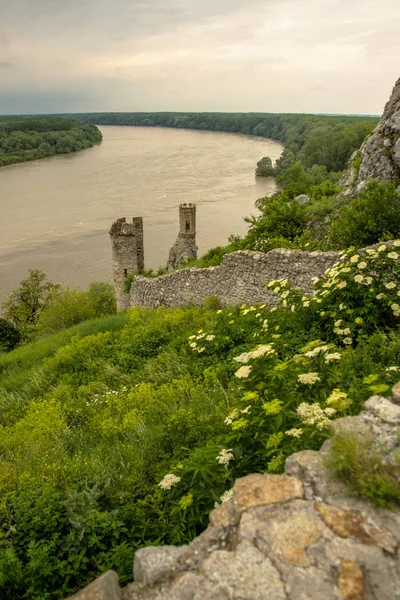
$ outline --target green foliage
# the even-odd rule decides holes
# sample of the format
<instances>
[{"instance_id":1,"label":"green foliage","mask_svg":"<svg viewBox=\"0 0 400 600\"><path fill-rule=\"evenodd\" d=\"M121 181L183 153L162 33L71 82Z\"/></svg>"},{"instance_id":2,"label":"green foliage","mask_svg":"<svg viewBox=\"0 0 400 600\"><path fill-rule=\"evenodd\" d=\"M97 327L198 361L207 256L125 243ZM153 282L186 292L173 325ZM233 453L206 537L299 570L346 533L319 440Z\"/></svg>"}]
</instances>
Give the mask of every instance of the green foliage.
<instances>
[{"instance_id":1,"label":"green foliage","mask_svg":"<svg viewBox=\"0 0 400 600\"><path fill-rule=\"evenodd\" d=\"M28 339L34 335L41 313L44 311L59 292L60 286L51 282L46 280L46 275L39 270L29 269L29 277L21 281L18 289L11 292L8 299L3 302L2 306L5 317L11 321L20 331L24 338Z\"/></svg>"},{"instance_id":2,"label":"green foliage","mask_svg":"<svg viewBox=\"0 0 400 600\"><path fill-rule=\"evenodd\" d=\"M0 351L7 352L13 350L19 343L21 339L21 336L19 331L11 322L6 320L7 319L0 318Z\"/></svg>"},{"instance_id":3,"label":"green foliage","mask_svg":"<svg viewBox=\"0 0 400 600\"><path fill-rule=\"evenodd\" d=\"M289 197L285 194L281 194L270 198L263 205L262 212L259 217L253 217L245 220L250 224L247 240L250 245L255 244L258 240L272 237L276 238L281 237L289 241L293 241L302 234L306 226L306 208L300 205L295 201L288 200Z\"/></svg>"},{"instance_id":4,"label":"green foliage","mask_svg":"<svg viewBox=\"0 0 400 600\"><path fill-rule=\"evenodd\" d=\"M259 161L258 161L255 172L256 176L268 177L272 177L275 175L275 171L273 166L272 161L269 157L264 157Z\"/></svg>"},{"instance_id":5,"label":"green foliage","mask_svg":"<svg viewBox=\"0 0 400 600\"><path fill-rule=\"evenodd\" d=\"M396 189L396 184L392 182L387 184L371 181L365 190L361 191L356 198L348 205L343 207L339 215L332 223L330 239L333 246L340 249L350 246L363 247L377 242L397 238L400 234L400 194Z\"/></svg>"},{"instance_id":6,"label":"green foliage","mask_svg":"<svg viewBox=\"0 0 400 600\"><path fill-rule=\"evenodd\" d=\"M315 301L291 287L287 281L270 282L269 289L280 298L279 305L271 309L265 305L219 308L217 298L211 298L200 308L144 310L137 308L128 313L87 322L0 356L0 597L65 598L108 568L116 569L123 584L130 579L133 553L143 545L187 543L207 525L208 514L216 502L227 501L234 479L254 471L281 473L287 455L307 448L316 449L329 434L330 419L359 412L363 402L373 393L387 394L400 375L399 307L394 306L399 293L399 258L395 246L361 256L351 252L343 257L343 265L328 272L325 280L315 281ZM379 483L380 497L396 501L397 492L382 476ZM358 490L370 495L379 486L376 479Z\"/></svg>"},{"instance_id":7,"label":"green foliage","mask_svg":"<svg viewBox=\"0 0 400 600\"><path fill-rule=\"evenodd\" d=\"M101 141L102 135L99 129L94 125L84 125L75 119L69 119L58 117L1 117L0 122L0 167L9 164L27 161L62 153L69 153L93 146L93 144Z\"/></svg>"},{"instance_id":8,"label":"green foliage","mask_svg":"<svg viewBox=\"0 0 400 600\"><path fill-rule=\"evenodd\" d=\"M350 484L357 493L367 497L377 506L392 508L400 503L400 488L399 484L400 464L400 454L396 460L388 458L376 443L360 438L355 435L337 435L332 438L331 449L327 464L336 474Z\"/></svg>"}]
</instances>

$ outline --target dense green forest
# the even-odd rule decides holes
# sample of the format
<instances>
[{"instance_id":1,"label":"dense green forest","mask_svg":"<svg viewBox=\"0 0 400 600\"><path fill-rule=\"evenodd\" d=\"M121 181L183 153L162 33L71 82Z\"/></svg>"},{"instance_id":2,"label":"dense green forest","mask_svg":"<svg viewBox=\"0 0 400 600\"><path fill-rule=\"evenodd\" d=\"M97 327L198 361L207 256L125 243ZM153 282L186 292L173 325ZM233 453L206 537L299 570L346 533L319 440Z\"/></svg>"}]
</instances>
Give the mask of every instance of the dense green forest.
<instances>
[{"instance_id":1,"label":"dense green forest","mask_svg":"<svg viewBox=\"0 0 400 600\"><path fill-rule=\"evenodd\" d=\"M339 171L344 169L347 161L354 150L358 149L366 136L370 134L379 120L374 117L332 116L301 114L235 113L87 113L70 115L89 124L108 125L154 126L240 133L272 139L283 143L288 154L284 160L301 161L307 169L315 164L326 166L328 171Z\"/></svg>"},{"instance_id":2,"label":"dense green forest","mask_svg":"<svg viewBox=\"0 0 400 600\"><path fill-rule=\"evenodd\" d=\"M17 117L0 117L0 167L9 164L33 160L58 154L70 153L90 147L102 139L102 134L95 125L86 125L77 120L58 117L46 117L42 116L30 117L19 116Z\"/></svg>"}]
</instances>

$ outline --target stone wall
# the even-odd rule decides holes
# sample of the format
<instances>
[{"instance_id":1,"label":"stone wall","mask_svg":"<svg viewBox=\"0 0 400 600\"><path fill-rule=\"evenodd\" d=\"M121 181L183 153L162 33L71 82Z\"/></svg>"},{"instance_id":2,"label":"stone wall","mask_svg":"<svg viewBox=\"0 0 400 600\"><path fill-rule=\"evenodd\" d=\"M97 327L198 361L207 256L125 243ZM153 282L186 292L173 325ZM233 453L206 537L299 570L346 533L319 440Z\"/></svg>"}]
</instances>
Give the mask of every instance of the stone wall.
<instances>
[{"instance_id":1,"label":"stone wall","mask_svg":"<svg viewBox=\"0 0 400 600\"><path fill-rule=\"evenodd\" d=\"M202 269L194 268L184 269L155 278L135 277L132 283L130 295L130 306L145 306L153 308L164 306L201 305L204 300L211 296L217 296L223 305L233 305L243 303L267 302L272 305L276 302L276 297L265 287L264 283L273 279L288 278L292 283L310 294L312 287L312 277L320 276L338 260L338 254L334 252L306 252L297 250L276 249L266 253L247 251L240 251L225 255L221 265Z\"/></svg>"},{"instance_id":2,"label":"stone wall","mask_svg":"<svg viewBox=\"0 0 400 600\"><path fill-rule=\"evenodd\" d=\"M233 499L211 511L209 527L188 546L178 547L161 546L144 548L136 552L134 563L134 582L120 590L116 574L110 570L75 596L77 600L400 600L400 565L398 556L400 539L400 508L386 509L373 507L368 501L355 496L344 482L334 477L324 463L331 443L329 439L319 451L302 451L287 458L284 475L253 474L237 480L234 486ZM359 416L342 418L332 422L335 433L356 435L371 441L379 440L389 461L399 454L400 402L400 384L396 384L391 400L376 396L368 400Z\"/></svg>"}]
</instances>

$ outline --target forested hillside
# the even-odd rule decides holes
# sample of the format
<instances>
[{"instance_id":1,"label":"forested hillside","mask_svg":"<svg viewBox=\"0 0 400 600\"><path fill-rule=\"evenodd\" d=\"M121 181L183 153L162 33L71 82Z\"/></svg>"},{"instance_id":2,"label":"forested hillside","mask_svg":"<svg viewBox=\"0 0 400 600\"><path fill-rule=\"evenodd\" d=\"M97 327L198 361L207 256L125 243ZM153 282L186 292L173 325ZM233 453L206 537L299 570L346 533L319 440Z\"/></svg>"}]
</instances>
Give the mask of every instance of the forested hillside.
<instances>
[{"instance_id":1,"label":"forested hillside","mask_svg":"<svg viewBox=\"0 0 400 600\"><path fill-rule=\"evenodd\" d=\"M283 143L287 152L292 153L294 158L302 162L306 168L315 164L324 165L328 171L339 171L344 169L348 159L354 150L358 149L365 137L369 135L378 122L378 117L335 116L292 114L239 113L84 113L72 115L88 124L112 125L155 126L241 133L269 138Z\"/></svg>"},{"instance_id":2,"label":"forested hillside","mask_svg":"<svg viewBox=\"0 0 400 600\"><path fill-rule=\"evenodd\" d=\"M59 154L69 153L90 147L102 139L102 134L95 125L86 125L77 120L58 117L0 117L0 167L9 164L27 161Z\"/></svg>"}]
</instances>

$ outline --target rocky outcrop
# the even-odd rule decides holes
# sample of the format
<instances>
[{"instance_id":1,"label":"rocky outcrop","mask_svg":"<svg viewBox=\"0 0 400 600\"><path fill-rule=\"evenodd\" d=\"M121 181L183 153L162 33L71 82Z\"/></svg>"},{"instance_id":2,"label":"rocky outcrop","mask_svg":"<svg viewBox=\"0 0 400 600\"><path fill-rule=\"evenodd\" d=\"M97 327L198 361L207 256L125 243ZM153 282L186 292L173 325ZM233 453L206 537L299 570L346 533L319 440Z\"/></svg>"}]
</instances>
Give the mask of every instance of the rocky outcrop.
<instances>
[{"instance_id":1,"label":"rocky outcrop","mask_svg":"<svg viewBox=\"0 0 400 600\"><path fill-rule=\"evenodd\" d=\"M108 572L76 596L76 600L336 600L400 600L400 565L398 556L400 539L400 509L391 510L373 507L370 503L352 494L344 482L332 475L324 462L330 445L329 439L319 452L305 451L292 455L287 461L284 475L253 474L237 480L234 486L232 500L217 507L210 515L210 526L189 545L181 547L150 547L139 550L135 555L134 568L135 582L120 590L115 587L115 574ZM400 407L400 384L394 387L392 400L374 396L367 401L360 416L335 420L333 425L335 432L350 432L371 440L379 440L384 451L390 456L399 449Z\"/></svg>"},{"instance_id":2,"label":"rocky outcrop","mask_svg":"<svg viewBox=\"0 0 400 600\"><path fill-rule=\"evenodd\" d=\"M170 250L167 263L167 269L173 270L184 264L188 261L197 259L197 249L195 238L184 234L179 234L174 244Z\"/></svg>"},{"instance_id":3,"label":"rocky outcrop","mask_svg":"<svg viewBox=\"0 0 400 600\"><path fill-rule=\"evenodd\" d=\"M342 182L342 186L344 190L344 195L353 195L362 190L370 179L377 179L383 182L393 181L400 177L400 78L394 88L390 99L386 105L381 120L372 135L368 138L359 151L352 156L349 168Z\"/></svg>"}]
</instances>

